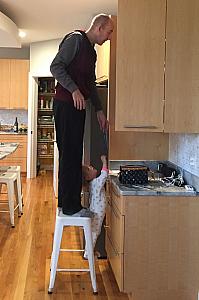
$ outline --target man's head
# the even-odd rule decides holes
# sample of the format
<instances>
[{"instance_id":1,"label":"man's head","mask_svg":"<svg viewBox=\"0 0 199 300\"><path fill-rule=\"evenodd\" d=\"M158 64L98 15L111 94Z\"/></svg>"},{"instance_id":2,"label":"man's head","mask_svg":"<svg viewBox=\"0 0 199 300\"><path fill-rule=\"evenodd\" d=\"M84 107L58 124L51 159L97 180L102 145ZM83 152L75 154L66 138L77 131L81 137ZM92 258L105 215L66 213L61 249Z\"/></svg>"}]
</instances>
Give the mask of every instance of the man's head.
<instances>
[{"instance_id":1,"label":"man's head","mask_svg":"<svg viewBox=\"0 0 199 300\"><path fill-rule=\"evenodd\" d=\"M100 14L96 16L95 16L92 21L90 27L87 31L86 33L91 43L95 44L102 45L105 41L110 40L114 27L112 19L107 15L105 14Z\"/></svg>"}]
</instances>

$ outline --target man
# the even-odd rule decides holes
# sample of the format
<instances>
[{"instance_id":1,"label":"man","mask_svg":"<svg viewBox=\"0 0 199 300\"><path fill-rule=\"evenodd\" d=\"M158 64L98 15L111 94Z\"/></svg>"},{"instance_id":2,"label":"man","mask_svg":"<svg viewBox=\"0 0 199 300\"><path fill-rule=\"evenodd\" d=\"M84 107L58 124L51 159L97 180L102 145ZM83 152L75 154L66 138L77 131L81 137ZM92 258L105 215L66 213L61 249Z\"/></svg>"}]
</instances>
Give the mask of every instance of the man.
<instances>
[{"instance_id":1,"label":"man","mask_svg":"<svg viewBox=\"0 0 199 300\"><path fill-rule=\"evenodd\" d=\"M79 30L67 34L59 46L59 50L52 63L50 69L52 74L57 81L56 92L54 100L54 111L56 134L57 144L59 152L58 197L58 206L64 214L71 215L82 216L87 215L87 211L82 208L81 201L82 175L82 163L83 141L85 118L85 112L86 100L90 98L92 103L95 107L100 128L104 131L107 130L108 124L102 109L95 84L95 73L96 53L94 47L95 44L102 45L105 41L109 40L113 31L113 23L110 17L104 14L98 14L92 21L88 30L84 32Z\"/></svg>"}]
</instances>

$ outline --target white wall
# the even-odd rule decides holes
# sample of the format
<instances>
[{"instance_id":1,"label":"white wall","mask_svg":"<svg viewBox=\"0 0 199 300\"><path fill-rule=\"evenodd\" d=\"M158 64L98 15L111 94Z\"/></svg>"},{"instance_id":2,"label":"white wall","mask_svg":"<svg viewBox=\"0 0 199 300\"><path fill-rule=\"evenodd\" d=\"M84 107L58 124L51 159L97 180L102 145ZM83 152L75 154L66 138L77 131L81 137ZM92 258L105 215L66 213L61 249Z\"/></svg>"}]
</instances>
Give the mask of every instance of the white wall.
<instances>
[{"instance_id":1,"label":"white wall","mask_svg":"<svg viewBox=\"0 0 199 300\"><path fill-rule=\"evenodd\" d=\"M32 43L30 47L30 73L38 77L39 76L52 76L50 72L50 65L52 61L58 50L59 42L60 44L61 39L58 39L54 40L44 41L40 42Z\"/></svg>"},{"instance_id":2,"label":"white wall","mask_svg":"<svg viewBox=\"0 0 199 300\"><path fill-rule=\"evenodd\" d=\"M170 134L169 153L169 160L174 163L191 173L192 173L197 176L199 176L199 134Z\"/></svg>"}]
</instances>

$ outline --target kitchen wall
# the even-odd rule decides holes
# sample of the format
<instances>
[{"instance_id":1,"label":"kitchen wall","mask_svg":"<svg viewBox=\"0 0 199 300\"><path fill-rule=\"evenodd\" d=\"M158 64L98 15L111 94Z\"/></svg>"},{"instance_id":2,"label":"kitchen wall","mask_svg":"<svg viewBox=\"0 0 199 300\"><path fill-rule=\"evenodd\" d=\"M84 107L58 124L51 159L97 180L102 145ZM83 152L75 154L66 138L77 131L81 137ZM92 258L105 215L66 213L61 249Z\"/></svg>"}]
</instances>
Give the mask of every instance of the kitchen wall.
<instances>
[{"instance_id":1,"label":"kitchen wall","mask_svg":"<svg viewBox=\"0 0 199 300\"><path fill-rule=\"evenodd\" d=\"M9 58L20 59L29 59L30 57L30 49L29 47L15 48L8 48L4 47L6 48L0 48L0 58L3 59Z\"/></svg>"},{"instance_id":2,"label":"kitchen wall","mask_svg":"<svg viewBox=\"0 0 199 300\"><path fill-rule=\"evenodd\" d=\"M38 77L41 76L52 76L50 72L50 65L52 61L58 50L58 49L61 39L57 39L55 40L51 40L39 42L32 43L30 46L30 73Z\"/></svg>"},{"instance_id":3,"label":"kitchen wall","mask_svg":"<svg viewBox=\"0 0 199 300\"><path fill-rule=\"evenodd\" d=\"M2 109L4 110L0 110L0 121L1 125L14 125L15 120L16 116L18 119L18 123L19 125L22 124L28 125L28 114L27 110L22 110L6 109Z\"/></svg>"},{"instance_id":4,"label":"kitchen wall","mask_svg":"<svg viewBox=\"0 0 199 300\"><path fill-rule=\"evenodd\" d=\"M174 163L178 165L187 171L197 176L199 176L199 134L170 134L169 143L169 160Z\"/></svg>"}]
</instances>

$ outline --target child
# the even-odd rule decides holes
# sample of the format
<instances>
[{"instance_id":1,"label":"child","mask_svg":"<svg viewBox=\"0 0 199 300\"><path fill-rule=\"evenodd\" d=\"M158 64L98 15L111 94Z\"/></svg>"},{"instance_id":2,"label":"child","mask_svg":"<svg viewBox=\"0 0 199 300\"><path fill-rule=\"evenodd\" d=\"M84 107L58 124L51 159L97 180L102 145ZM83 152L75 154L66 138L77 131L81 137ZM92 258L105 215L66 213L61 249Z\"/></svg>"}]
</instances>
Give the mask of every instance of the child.
<instances>
[{"instance_id":1,"label":"child","mask_svg":"<svg viewBox=\"0 0 199 300\"><path fill-rule=\"evenodd\" d=\"M91 220L92 237L93 241L93 248L94 248L98 237L101 231L101 228L105 214L106 206L106 198L105 194L104 187L105 182L108 175L107 163L106 156L102 155L101 157L102 163L102 168L101 173L99 177L95 177L97 176L97 170L91 166L84 165L82 168L82 172L84 184L89 182L89 190L90 208L89 206L90 211L94 213L94 215ZM84 258L87 258L87 254L86 245L85 248Z\"/></svg>"}]
</instances>

